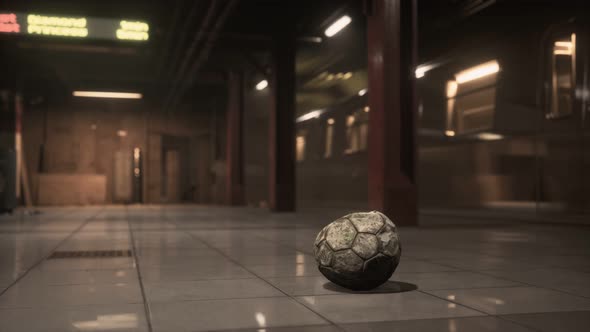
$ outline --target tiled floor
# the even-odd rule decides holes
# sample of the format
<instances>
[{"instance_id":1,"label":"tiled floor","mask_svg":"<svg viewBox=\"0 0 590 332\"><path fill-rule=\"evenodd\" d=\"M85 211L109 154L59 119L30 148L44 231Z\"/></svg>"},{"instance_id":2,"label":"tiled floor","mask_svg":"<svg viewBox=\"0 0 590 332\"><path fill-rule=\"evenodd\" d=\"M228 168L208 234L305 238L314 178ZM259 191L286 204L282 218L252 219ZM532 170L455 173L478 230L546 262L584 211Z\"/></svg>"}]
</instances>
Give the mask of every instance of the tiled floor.
<instances>
[{"instance_id":1,"label":"tiled floor","mask_svg":"<svg viewBox=\"0 0 590 332\"><path fill-rule=\"evenodd\" d=\"M111 206L79 208L48 208L35 215L18 214L0 217L0 331L150 331L165 332L188 331L300 331L307 332L358 331L452 332L481 331L525 332L530 331L590 331L590 228L583 226L513 225L400 228L404 251L400 265L390 282L375 291L356 293L344 290L328 282L318 271L311 255L313 240L322 225L337 216L314 214L271 214L262 210L188 206ZM133 257L46 259L53 251L123 250L132 249Z\"/></svg>"}]
</instances>

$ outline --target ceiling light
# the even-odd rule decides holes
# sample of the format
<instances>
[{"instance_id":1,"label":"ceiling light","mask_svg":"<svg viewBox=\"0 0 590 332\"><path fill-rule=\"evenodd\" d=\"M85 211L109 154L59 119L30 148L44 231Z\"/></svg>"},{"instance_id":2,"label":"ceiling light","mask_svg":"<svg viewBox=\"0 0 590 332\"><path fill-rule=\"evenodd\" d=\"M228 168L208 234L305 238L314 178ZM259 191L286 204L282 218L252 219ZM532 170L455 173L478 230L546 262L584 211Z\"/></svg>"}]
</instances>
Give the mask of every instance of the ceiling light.
<instances>
[{"instance_id":1,"label":"ceiling light","mask_svg":"<svg viewBox=\"0 0 590 332\"><path fill-rule=\"evenodd\" d=\"M340 18L331 25L325 30L325 34L327 37L331 37L338 33L340 31L345 27L352 21L350 17L346 15Z\"/></svg>"},{"instance_id":2,"label":"ceiling light","mask_svg":"<svg viewBox=\"0 0 590 332\"><path fill-rule=\"evenodd\" d=\"M498 62L495 60L493 60L479 65L460 72L455 75L456 80L459 84L478 79L498 72L500 69Z\"/></svg>"},{"instance_id":3,"label":"ceiling light","mask_svg":"<svg viewBox=\"0 0 590 332\"><path fill-rule=\"evenodd\" d=\"M127 131L123 130L118 130L117 133L118 136L121 137L126 137L127 135Z\"/></svg>"},{"instance_id":4,"label":"ceiling light","mask_svg":"<svg viewBox=\"0 0 590 332\"><path fill-rule=\"evenodd\" d=\"M344 80L351 78L353 76L352 72L347 72L343 75L343 79L346 79Z\"/></svg>"},{"instance_id":5,"label":"ceiling light","mask_svg":"<svg viewBox=\"0 0 590 332\"><path fill-rule=\"evenodd\" d=\"M455 132L451 130L446 130L445 133L445 135L450 137L455 136Z\"/></svg>"},{"instance_id":6,"label":"ceiling light","mask_svg":"<svg viewBox=\"0 0 590 332\"><path fill-rule=\"evenodd\" d=\"M80 97L103 98L107 98L130 99L141 99L143 94L139 93L117 92L97 91L74 91L72 96Z\"/></svg>"},{"instance_id":7,"label":"ceiling light","mask_svg":"<svg viewBox=\"0 0 590 332\"><path fill-rule=\"evenodd\" d=\"M358 95L360 96L364 96L367 92L367 91L366 87L365 89L362 89L358 91Z\"/></svg>"},{"instance_id":8,"label":"ceiling light","mask_svg":"<svg viewBox=\"0 0 590 332\"><path fill-rule=\"evenodd\" d=\"M336 121L332 118L329 118L327 121L327 122L329 125L333 125L335 122Z\"/></svg>"},{"instance_id":9,"label":"ceiling light","mask_svg":"<svg viewBox=\"0 0 590 332\"><path fill-rule=\"evenodd\" d=\"M365 106L363 110L364 112L368 113L370 111L370 107L369 106Z\"/></svg>"},{"instance_id":10,"label":"ceiling light","mask_svg":"<svg viewBox=\"0 0 590 332\"><path fill-rule=\"evenodd\" d=\"M500 140L504 138L502 135L489 132L484 132L476 135L477 138L481 140L488 141Z\"/></svg>"},{"instance_id":11,"label":"ceiling light","mask_svg":"<svg viewBox=\"0 0 590 332\"><path fill-rule=\"evenodd\" d=\"M416 78L423 78L426 72L431 70L431 69L435 68L435 65L419 65L415 70L415 74Z\"/></svg>"},{"instance_id":12,"label":"ceiling light","mask_svg":"<svg viewBox=\"0 0 590 332\"><path fill-rule=\"evenodd\" d=\"M314 110L299 117L296 120L297 123L309 120L315 118L317 118L325 111L321 109L318 110Z\"/></svg>"},{"instance_id":13,"label":"ceiling light","mask_svg":"<svg viewBox=\"0 0 590 332\"><path fill-rule=\"evenodd\" d=\"M267 80L263 80L258 83L257 82L256 89L259 91L263 90L268 87L268 82Z\"/></svg>"}]
</instances>

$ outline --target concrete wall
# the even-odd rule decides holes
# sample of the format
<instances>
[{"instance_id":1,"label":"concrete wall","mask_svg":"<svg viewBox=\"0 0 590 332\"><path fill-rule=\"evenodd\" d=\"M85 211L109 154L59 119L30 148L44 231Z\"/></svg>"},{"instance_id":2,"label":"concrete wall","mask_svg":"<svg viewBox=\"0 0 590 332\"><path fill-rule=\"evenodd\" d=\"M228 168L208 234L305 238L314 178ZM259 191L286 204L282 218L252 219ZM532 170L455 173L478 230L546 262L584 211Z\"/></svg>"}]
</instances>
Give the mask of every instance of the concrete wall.
<instances>
[{"instance_id":1,"label":"concrete wall","mask_svg":"<svg viewBox=\"0 0 590 332\"><path fill-rule=\"evenodd\" d=\"M133 148L139 148L143 153L143 201L149 203L158 203L167 201L161 196L162 170L162 152L166 147L162 145L162 136L172 136L182 138L190 142L200 140L200 145L186 144L191 147L186 157L188 172L192 175L187 180L191 186L199 187L202 192L190 198L191 201L205 201L209 199L205 173L202 169L206 165L189 160L208 160L209 155L208 142L208 113L188 110L168 115L164 115L143 100L117 100L73 98L60 105L25 106L23 122L23 140L27 166L30 174L33 198L37 202L39 198L40 186L38 174L89 174L104 175L106 179L105 203L125 203L114 196L115 184L115 153L120 152L127 153L132 159ZM58 190L55 195L69 195ZM67 203L69 199L56 199L60 202Z\"/></svg>"}]
</instances>

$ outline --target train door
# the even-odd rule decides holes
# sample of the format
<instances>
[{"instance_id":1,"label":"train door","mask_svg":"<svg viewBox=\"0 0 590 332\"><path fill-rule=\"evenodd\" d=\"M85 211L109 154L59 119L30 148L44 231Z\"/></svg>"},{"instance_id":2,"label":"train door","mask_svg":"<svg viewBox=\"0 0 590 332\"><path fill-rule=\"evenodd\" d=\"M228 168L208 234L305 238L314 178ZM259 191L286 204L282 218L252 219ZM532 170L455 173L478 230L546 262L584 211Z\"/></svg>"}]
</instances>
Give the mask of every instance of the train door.
<instances>
[{"instance_id":1,"label":"train door","mask_svg":"<svg viewBox=\"0 0 590 332\"><path fill-rule=\"evenodd\" d=\"M588 155L584 148L585 138L584 132L587 98L584 93L587 62L586 37L585 30L573 25L553 26L547 33L544 41L543 82L543 113L539 120L537 146L537 150L539 173L537 196L537 206L541 214L557 214L578 215L582 214L587 203L584 177L589 175L584 169L584 160Z\"/></svg>"}]
</instances>

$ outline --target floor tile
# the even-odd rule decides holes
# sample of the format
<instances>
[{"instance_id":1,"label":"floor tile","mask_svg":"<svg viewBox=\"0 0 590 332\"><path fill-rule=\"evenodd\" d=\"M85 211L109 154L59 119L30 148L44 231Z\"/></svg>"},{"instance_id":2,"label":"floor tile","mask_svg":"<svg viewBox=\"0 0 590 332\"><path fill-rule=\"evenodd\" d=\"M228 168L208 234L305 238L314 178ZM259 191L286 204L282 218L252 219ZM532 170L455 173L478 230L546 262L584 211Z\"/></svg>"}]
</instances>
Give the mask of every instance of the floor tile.
<instances>
[{"instance_id":1,"label":"floor tile","mask_svg":"<svg viewBox=\"0 0 590 332\"><path fill-rule=\"evenodd\" d=\"M88 284L106 284L129 283L138 283L137 271L133 269L91 270L48 270L32 269L19 283L19 285L32 284L33 286L42 285L65 285Z\"/></svg>"},{"instance_id":2,"label":"floor tile","mask_svg":"<svg viewBox=\"0 0 590 332\"><path fill-rule=\"evenodd\" d=\"M556 311L590 310L590 299L575 296L551 290L533 287L511 287L509 288L490 288L425 291L437 296L468 306L487 313L496 315L516 313L551 312Z\"/></svg>"},{"instance_id":3,"label":"floor tile","mask_svg":"<svg viewBox=\"0 0 590 332\"><path fill-rule=\"evenodd\" d=\"M559 312L545 313L523 314L518 314L502 316L502 318L513 321L541 332L585 332L590 331L590 311L577 311L573 312Z\"/></svg>"},{"instance_id":4,"label":"floor tile","mask_svg":"<svg viewBox=\"0 0 590 332\"><path fill-rule=\"evenodd\" d=\"M391 280L406 282L417 285L418 289L425 290L447 289L470 288L495 287L524 286L523 284L515 281L507 280L493 277L477 273L460 271L454 272L440 272L418 273L396 273L392 276Z\"/></svg>"},{"instance_id":5,"label":"floor tile","mask_svg":"<svg viewBox=\"0 0 590 332\"><path fill-rule=\"evenodd\" d=\"M245 269L235 264L224 264L226 265L214 266L195 266L191 268L181 267L173 268L141 267L142 279L146 282L181 281L202 280L229 279L234 279L255 278L257 277Z\"/></svg>"},{"instance_id":6,"label":"floor tile","mask_svg":"<svg viewBox=\"0 0 590 332\"><path fill-rule=\"evenodd\" d=\"M458 268L425 261L412 259L406 259L402 257L400 263L396 269L395 273L420 272L432 272L453 271L457 271Z\"/></svg>"},{"instance_id":7,"label":"floor tile","mask_svg":"<svg viewBox=\"0 0 590 332\"><path fill-rule=\"evenodd\" d=\"M202 301L189 301L170 303L154 303L151 307L154 332L178 332L224 330L254 328L307 325L329 324L316 314L289 298L276 298Z\"/></svg>"},{"instance_id":8,"label":"floor tile","mask_svg":"<svg viewBox=\"0 0 590 332\"><path fill-rule=\"evenodd\" d=\"M62 306L69 306L99 304L118 304L143 303L139 285L135 283L125 284L120 284L84 285L76 285L24 287L17 284L6 291L0 298L0 308L32 308Z\"/></svg>"},{"instance_id":9,"label":"floor tile","mask_svg":"<svg viewBox=\"0 0 590 332\"><path fill-rule=\"evenodd\" d=\"M437 263L457 268L457 269L473 271L498 270L529 270L542 267L542 265L533 261L526 262L499 257L488 257L484 257L469 259L441 259L436 261Z\"/></svg>"},{"instance_id":10,"label":"floor tile","mask_svg":"<svg viewBox=\"0 0 590 332\"><path fill-rule=\"evenodd\" d=\"M144 304L129 304L127 305L98 305L59 307L36 309L0 309L0 331L5 332L57 332L90 331L105 332L109 331L126 332L148 332Z\"/></svg>"},{"instance_id":11,"label":"floor tile","mask_svg":"<svg viewBox=\"0 0 590 332\"><path fill-rule=\"evenodd\" d=\"M343 332L342 328L335 325L309 325L305 326L283 327L274 327L261 329L259 328L235 329L223 330L217 332L263 332L261 331L268 332Z\"/></svg>"},{"instance_id":12,"label":"floor tile","mask_svg":"<svg viewBox=\"0 0 590 332\"><path fill-rule=\"evenodd\" d=\"M315 295L342 294L330 287L324 287L330 283L324 276L302 276L300 277L286 277L266 278L264 279L280 289L284 292L292 296Z\"/></svg>"},{"instance_id":13,"label":"floor tile","mask_svg":"<svg viewBox=\"0 0 590 332\"><path fill-rule=\"evenodd\" d=\"M545 268L525 271L485 271L484 273L537 286L555 289L574 294L590 297L590 274L581 272L558 268L549 269Z\"/></svg>"},{"instance_id":14,"label":"floor tile","mask_svg":"<svg viewBox=\"0 0 590 332\"><path fill-rule=\"evenodd\" d=\"M482 313L415 291L391 294L366 294L332 295L297 297L297 299L331 321L338 323L369 322L377 321L396 320L427 319L449 317L478 316L483 315Z\"/></svg>"},{"instance_id":15,"label":"floor tile","mask_svg":"<svg viewBox=\"0 0 590 332\"><path fill-rule=\"evenodd\" d=\"M263 265L248 266L248 269L257 275L261 277L276 277L299 276L317 276L321 275L316 264L296 264L289 263L285 264Z\"/></svg>"},{"instance_id":16,"label":"floor tile","mask_svg":"<svg viewBox=\"0 0 590 332\"><path fill-rule=\"evenodd\" d=\"M286 296L281 292L261 279L236 279L234 280L219 280L197 281L168 282L164 283L145 283L144 286L148 301L152 302L174 302L192 300L230 299Z\"/></svg>"},{"instance_id":17,"label":"floor tile","mask_svg":"<svg viewBox=\"0 0 590 332\"><path fill-rule=\"evenodd\" d=\"M493 317L468 317L464 318L438 319L411 320L368 323L352 324L342 325L347 332L389 332L393 331L398 332L495 332L499 331L506 332L532 332L533 330L504 320Z\"/></svg>"},{"instance_id":18,"label":"floor tile","mask_svg":"<svg viewBox=\"0 0 590 332\"><path fill-rule=\"evenodd\" d=\"M131 257L117 257L115 258L78 258L56 259L47 260L39 265L39 269L48 271L57 270L89 270L112 269L135 269L135 260Z\"/></svg>"}]
</instances>

